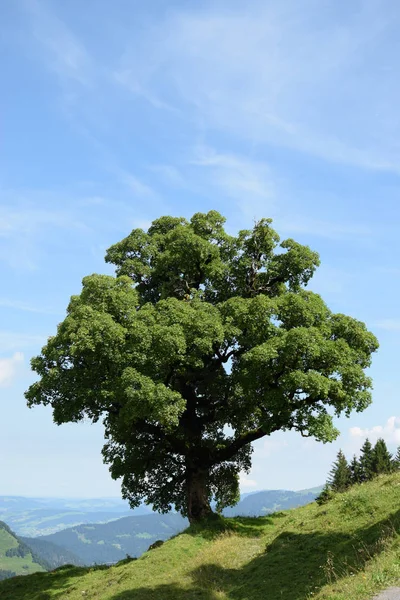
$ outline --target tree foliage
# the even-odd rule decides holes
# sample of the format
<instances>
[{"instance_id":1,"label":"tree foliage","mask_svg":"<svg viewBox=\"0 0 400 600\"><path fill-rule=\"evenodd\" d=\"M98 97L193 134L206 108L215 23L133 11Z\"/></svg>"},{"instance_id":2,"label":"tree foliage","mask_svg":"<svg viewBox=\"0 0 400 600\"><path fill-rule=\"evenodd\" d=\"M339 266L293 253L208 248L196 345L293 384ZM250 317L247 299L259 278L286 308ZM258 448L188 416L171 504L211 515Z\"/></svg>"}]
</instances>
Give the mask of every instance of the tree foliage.
<instances>
[{"instance_id":1,"label":"tree foliage","mask_svg":"<svg viewBox=\"0 0 400 600\"><path fill-rule=\"evenodd\" d=\"M385 474L392 472L393 468L392 459L393 458L388 449L384 440L381 438L377 440L373 450L372 468L374 475Z\"/></svg>"},{"instance_id":2,"label":"tree foliage","mask_svg":"<svg viewBox=\"0 0 400 600\"><path fill-rule=\"evenodd\" d=\"M350 486L351 482L351 472L346 458L342 450L339 450L336 460L333 465L328 482L331 489L335 492L344 492Z\"/></svg>"},{"instance_id":3,"label":"tree foliage","mask_svg":"<svg viewBox=\"0 0 400 600\"><path fill-rule=\"evenodd\" d=\"M397 449L396 455L394 456L393 461L393 470L400 470L400 445Z\"/></svg>"},{"instance_id":4,"label":"tree foliage","mask_svg":"<svg viewBox=\"0 0 400 600\"><path fill-rule=\"evenodd\" d=\"M293 430L327 443L338 436L332 417L363 410L371 403L371 379L364 374L379 343L362 322L342 314L333 314L319 295L305 289L320 261L317 253L289 238L281 242L269 219L262 219L252 228L230 237L224 229L224 219L218 212L196 213L190 220L165 216L153 222L147 232L137 229L107 251L106 261L116 265L116 276L92 275L84 278L81 295L71 297L66 317L32 364L40 379L27 390L28 405L51 404L56 424L85 419L103 422L107 441L102 453L114 478L122 478L122 494L135 507L143 498L157 510L166 511L174 505L193 520L206 515L212 495L220 508L238 500L238 473L251 467L251 442L280 430Z\"/></svg>"},{"instance_id":5,"label":"tree foliage","mask_svg":"<svg viewBox=\"0 0 400 600\"><path fill-rule=\"evenodd\" d=\"M368 481L372 479L374 474L373 464L374 460L374 456L372 444L367 437L361 449L360 458L361 473L362 481Z\"/></svg>"},{"instance_id":6,"label":"tree foliage","mask_svg":"<svg viewBox=\"0 0 400 600\"><path fill-rule=\"evenodd\" d=\"M349 466L350 468L350 480L352 485L361 483L363 480L363 474L361 465L356 456L357 455L354 455L351 461Z\"/></svg>"}]
</instances>

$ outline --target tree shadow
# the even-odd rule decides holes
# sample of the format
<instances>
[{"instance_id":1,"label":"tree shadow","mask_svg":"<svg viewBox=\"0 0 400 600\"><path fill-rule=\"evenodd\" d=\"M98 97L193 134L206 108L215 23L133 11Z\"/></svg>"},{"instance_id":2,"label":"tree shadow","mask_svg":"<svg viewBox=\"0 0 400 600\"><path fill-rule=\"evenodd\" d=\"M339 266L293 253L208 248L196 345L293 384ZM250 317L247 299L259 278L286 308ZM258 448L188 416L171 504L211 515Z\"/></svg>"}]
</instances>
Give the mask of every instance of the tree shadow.
<instances>
[{"instance_id":1,"label":"tree shadow","mask_svg":"<svg viewBox=\"0 0 400 600\"><path fill-rule=\"evenodd\" d=\"M216 515L198 524L193 524L181 533L210 540L214 539L223 533L230 533L244 537L260 537L264 532L265 527L274 523L274 519L283 516L287 516L283 513L278 513L264 517L237 517L227 518Z\"/></svg>"},{"instance_id":2,"label":"tree shadow","mask_svg":"<svg viewBox=\"0 0 400 600\"><path fill-rule=\"evenodd\" d=\"M360 528L351 534L339 533L296 533L282 532L272 543L267 545L264 552L240 569L227 569L214 564L203 565L191 572L192 582L190 588L179 587L175 584L133 589L118 593L111 600L185 600L189 599L208 600L218 600L222 591L230 600L283 600L305 600L329 583L338 582L344 577L362 570L368 561L384 550L400 529L400 510L387 518L366 528Z\"/></svg>"}]
</instances>

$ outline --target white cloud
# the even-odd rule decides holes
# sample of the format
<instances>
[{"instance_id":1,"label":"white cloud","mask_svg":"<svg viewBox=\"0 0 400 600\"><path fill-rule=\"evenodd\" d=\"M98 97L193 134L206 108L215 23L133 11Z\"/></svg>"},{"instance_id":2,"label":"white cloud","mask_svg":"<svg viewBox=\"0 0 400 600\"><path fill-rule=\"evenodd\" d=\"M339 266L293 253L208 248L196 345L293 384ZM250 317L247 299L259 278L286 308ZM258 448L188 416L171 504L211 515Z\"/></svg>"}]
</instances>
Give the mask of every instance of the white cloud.
<instances>
[{"instance_id":1,"label":"white cloud","mask_svg":"<svg viewBox=\"0 0 400 600\"><path fill-rule=\"evenodd\" d=\"M13 380L17 373L18 367L24 360L24 355L20 352L15 352L12 357L8 358L0 358L0 387L6 387L12 384Z\"/></svg>"},{"instance_id":2,"label":"white cloud","mask_svg":"<svg viewBox=\"0 0 400 600\"><path fill-rule=\"evenodd\" d=\"M368 437L372 443L376 442L378 438L382 438L389 444L393 444L400 445L400 417L391 416L383 426L379 425L363 429L359 427L352 427L349 431L352 438L363 440Z\"/></svg>"},{"instance_id":3,"label":"white cloud","mask_svg":"<svg viewBox=\"0 0 400 600\"><path fill-rule=\"evenodd\" d=\"M239 483L241 488L253 488L257 487L257 483L255 480L248 478L243 474L240 474L239 477Z\"/></svg>"}]
</instances>

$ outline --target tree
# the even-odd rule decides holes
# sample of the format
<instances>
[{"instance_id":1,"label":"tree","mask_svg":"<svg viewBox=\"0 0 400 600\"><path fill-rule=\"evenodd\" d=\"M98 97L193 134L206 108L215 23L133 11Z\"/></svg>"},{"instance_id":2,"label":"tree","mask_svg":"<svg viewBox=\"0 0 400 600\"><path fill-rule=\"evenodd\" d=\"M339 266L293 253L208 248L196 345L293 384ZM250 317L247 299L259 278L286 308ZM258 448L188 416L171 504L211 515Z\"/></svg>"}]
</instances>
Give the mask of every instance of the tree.
<instances>
[{"instance_id":1,"label":"tree","mask_svg":"<svg viewBox=\"0 0 400 600\"><path fill-rule=\"evenodd\" d=\"M372 468L374 475L377 475L392 472L392 456L389 452L386 445L385 441L381 438L377 440L377 441L373 451Z\"/></svg>"},{"instance_id":2,"label":"tree","mask_svg":"<svg viewBox=\"0 0 400 600\"><path fill-rule=\"evenodd\" d=\"M332 416L364 410L371 403L371 379L364 374L379 343L360 321L330 311L319 295L305 289L319 262L318 254L290 238L281 242L269 219L262 219L250 230L241 230L235 238L224 231L224 218L214 210L206 214L197 213L189 220L164 216L154 221L147 232L137 229L107 251L106 261L116 266L116 277L95 274L84 278L80 296L72 296L65 319L32 364L40 379L25 392L29 405L51 405L56 424L85 419L104 422L106 442L102 453L114 479L122 478L122 492L133 508L144 498L155 510L167 511L174 505L193 522L210 514L210 498L216 498L219 509L238 501L238 473L250 471L252 442L279 430L293 430L327 443L338 436Z\"/></svg>"},{"instance_id":3,"label":"tree","mask_svg":"<svg viewBox=\"0 0 400 600\"><path fill-rule=\"evenodd\" d=\"M351 482L351 472L346 458L342 450L339 450L336 461L334 463L330 472L328 483L331 489L336 492L344 492L350 486Z\"/></svg>"},{"instance_id":4,"label":"tree","mask_svg":"<svg viewBox=\"0 0 400 600\"><path fill-rule=\"evenodd\" d=\"M393 458L392 461L392 470L395 471L400 470L400 445L397 449L397 453L396 454Z\"/></svg>"},{"instance_id":5,"label":"tree","mask_svg":"<svg viewBox=\"0 0 400 600\"><path fill-rule=\"evenodd\" d=\"M373 467L373 462L374 460L372 444L370 442L368 438L367 438L364 443L361 449L360 460L361 471L362 481L368 481L372 479L374 474Z\"/></svg>"},{"instance_id":6,"label":"tree","mask_svg":"<svg viewBox=\"0 0 400 600\"><path fill-rule=\"evenodd\" d=\"M356 456L357 455L354 455L350 464L350 480L352 485L355 484L361 483L363 480L362 473L362 469L361 465Z\"/></svg>"},{"instance_id":7,"label":"tree","mask_svg":"<svg viewBox=\"0 0 400 600\"><path fill-rule=\"evenodd\" d=\"M334 497L334 493L330 485L327 482L320 493L315 500L318 505L322 505L327 503L328 502Z\"/></svg>"}]
</instances>

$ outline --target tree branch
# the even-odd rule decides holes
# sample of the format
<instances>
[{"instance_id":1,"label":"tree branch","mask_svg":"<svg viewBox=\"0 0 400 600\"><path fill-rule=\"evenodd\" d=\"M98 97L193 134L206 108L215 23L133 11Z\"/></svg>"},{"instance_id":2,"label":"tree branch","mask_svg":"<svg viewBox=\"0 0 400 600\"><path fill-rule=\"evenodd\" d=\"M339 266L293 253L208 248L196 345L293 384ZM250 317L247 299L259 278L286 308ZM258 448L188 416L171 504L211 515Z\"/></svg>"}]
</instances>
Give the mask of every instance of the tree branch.
<instances>
[{"instance_id":1,"label":"tree branch","mask_svg":"<svg viewBox=\"0 0 400 600\"><path fill-rule=\"evenodd\" d=\"M229 445L214 454L212 458L212 464L216 464L230 459L244 446L270 433L266 431L263 427L259 427L259 428L249 431L241 435L237 438Z\"/></svg>"}]
</instances>

